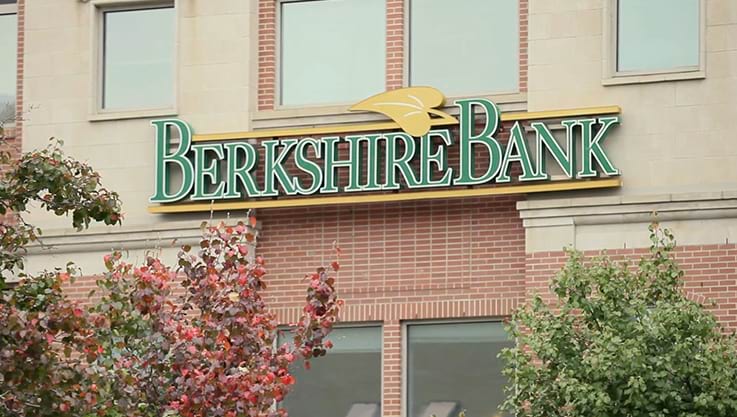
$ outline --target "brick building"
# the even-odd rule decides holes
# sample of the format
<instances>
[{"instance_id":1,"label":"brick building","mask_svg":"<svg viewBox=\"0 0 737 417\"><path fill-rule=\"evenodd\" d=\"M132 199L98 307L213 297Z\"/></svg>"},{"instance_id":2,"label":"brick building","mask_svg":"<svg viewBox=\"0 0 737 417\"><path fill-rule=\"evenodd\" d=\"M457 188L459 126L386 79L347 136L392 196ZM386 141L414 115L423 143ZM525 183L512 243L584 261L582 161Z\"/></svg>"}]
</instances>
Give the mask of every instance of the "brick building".
<instances>
[{"instance_id":1,"label":"brick building","mask_svg":"<svg viewBox=\"0 0 737 417\"><path fill-rule=\"evenodd\" d=\"M172 260L179 244L196 241L202 219L244 216L248 207L257 207L260 233L256 252L268 259L269 295L285 324L296 318L303 295L302 274L329 260L334 240L344 250L337 288L347 304L331 355L313 366L311 379L298 383L287 405L293 417L447 416L466 408L470 416L493 416L503 395L498 350L508 344L501 322L532 293L546 290L547 281L564 262L563 248L569 245L592 254L604 250L623 257L642 255L648 244L646 227L653 211L676 234L689 292L714 302L713 310L728 330L737 329L737 151L732 135L737 129L737 1L721 0L308 0L0 0L0 50L6 58L0 71L0 98L15 108L15 123L5 130L24 151L40 147L52 136L64 139L66 152L98 168L107 186L121 194L126 215L124 226L72 233L66 220L34 212L30 220L43 228L47 250L33 249L28 256L32 270L75 260L89 277L69 292L84 298L102 267L101 257L112 248L126 248L134 261L153 248ZM202 189L200 201L151 203L157 169L154 120L185 120L194 131L193 143L225 143L237 139L256 148L269 139L354 135L358 126L369 124L380 134L401 130L380 113L347 111L351 105L381 92L429 84L447 97L440 111L462 118L456 99L479 98L493 101L502 114L497 138L507 149L516 121L524 121L523 136L532 143L540 136L530 123L542 120L560 142L566 137L566 120L617 116L619 122L604 144L617 174L565 176L560 169L537 181L519 181L522 163L510 162L511 182L471 186L453 182L430 192L411 188L345 193L349 171L336 167L341 192L291 197L282 181L277 194L224 200L211 185ZM490 152L475 148L475 170L490 165ZM448 148L449 165L458 164L460 156ZM170 188L187 181L173 173ZM338 157L347 158L348 148L337 144ZM448 134L459 137L459 127L451 125ZM170 152L183 137L166 143ZM475 119L480 130L487 120Z\"/></svg>"}]
</instances>

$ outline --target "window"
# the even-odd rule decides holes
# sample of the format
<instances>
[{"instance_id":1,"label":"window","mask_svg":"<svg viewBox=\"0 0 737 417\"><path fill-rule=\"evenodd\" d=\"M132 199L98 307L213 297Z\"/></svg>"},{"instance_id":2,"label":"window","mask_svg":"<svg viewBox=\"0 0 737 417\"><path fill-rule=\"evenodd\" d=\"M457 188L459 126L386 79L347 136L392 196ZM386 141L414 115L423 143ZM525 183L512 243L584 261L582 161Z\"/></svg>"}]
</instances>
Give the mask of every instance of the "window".
<instances>
[{"instance_id":1,"label":"window","mask_svg":"<svg viewBox=\"0 0 737 417\"><path fill-rule=\"evenodd\" d=\"M350 103L383 91L385 84L385 41L386 15L385 0L329 0L289 1L283 0L280 4L280 103L286 106L346 103Z\"/></svg>"},{"instance_id":2,"label":"window","mask_svg":"<svg viewBox=\"0 0 737 417\"><path fill-rule=\"evenodd\" d=\"M700 65L701 9L700 0L617 0L616 5L616 72L621 73L646 73L691 70L698 70Z\"/></svg>"},{"instance_id":3,"label":"window","mask_svg":"<svg viewBox=\"0 0 737 417\"><path fill-rule=\"evenodd\" d=\"M18 32L15 0L10 1L6 0L0 1L0 123L12 123L15 119L15 112L17 77L17 32Z\"/></svg>"},{"instance_id":4,"label":"window","mask_svg":"<svg viewBox=\"0 0 737 417\"><path fill-rule=\"evenodd\" d=\"M287 409L290 417L381 417L381 371L382 365L381 352L382 338L380 326L367 327L335 328L328 338L334 343L326 356L313 360L311 369L306 371L298 361L293 367L292 372L296 379L296 384L282 405ZM281 344L286 338L280 337Z\"/></svg>"},{"instance_id":5,"label":"window","mask_svg":"<svg viewBox=\"0 0 737 417\"><path fill-rule=\"evenodd\" d=\"M469 416L498 416L498 406L503 402L504 396L503 388L507 381L501 372L504 363L497 356L501 349L513 345L500 322L470 322L468 323L416 324L407 326L407 373L408 417L429 417L434 414L438 417L456 417L460 411L466 409Z\"/></svg>"},{"instance_id":6,"label":"window","mask_svg":"<svg viewBox=\"0 0 737 417\"><path fill-rule=\"evenodd\" d=\"M103 10L102 83L101 107L105 110L140 110L174 108L175 11L173 7L155 7L135 10Z\"/></svg>"},{"instance_id":7,"label":"window","mask_svg":"<svg viewBox=\"0 0 737 417\"><path fill-rule=\"evenodd\" d=\"M436 87L449 96L459 96L483 93L507 93L519 91L519 9L518 0L452 0L410 0L409 23L409 80L411 85L427 85Z\"/></svg>"}]
</instances>

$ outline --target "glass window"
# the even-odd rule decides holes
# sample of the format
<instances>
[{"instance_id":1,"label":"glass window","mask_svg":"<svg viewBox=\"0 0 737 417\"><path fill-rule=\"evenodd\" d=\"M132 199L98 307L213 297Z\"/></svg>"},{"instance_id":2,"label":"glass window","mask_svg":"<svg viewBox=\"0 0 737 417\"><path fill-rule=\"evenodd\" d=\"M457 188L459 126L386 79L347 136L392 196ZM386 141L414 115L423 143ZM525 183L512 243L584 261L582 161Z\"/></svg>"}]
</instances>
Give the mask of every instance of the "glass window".
<instances>
[{"instance_id":1,"label":"glass window","mask_svg":"<svg viewBox=\"0 0 737 417\"><path fill-rule=\"evenodd\" d=\"M468 95L482 93L505 93L518 91L519 79L519 11L518 0L411 0L410 7L410 84L434 86L449 96Z\"/></svg>"},{"instance_id":2,"label":"glass window","mask_svg":"<svg viewBox=\"0 0 737 417\"><path fill-rule=\"evenodd\" d=\"M465 408L467 416L494 416L501 415L497 408L504 400L503 388L507 381L502 375L503 361L496 356L502 348L513 345L501 323L491 322L471 322L473 323L425 324L409 325L407 329L408 351L407 363L408 417L454 417Z\"/></svg>"},{"instance_id":3,"label":"glass window","mask_svg":"<svg viewBox=\"0 0 737 417\"><path fill-rule=\"evenodd\" d=\"M700 0L619 0L617 11L617 70L638 72L676 69L699 66L700 32Z\"/></svg>"},{"instance_id":4,"label":"glass window","mask_svg":"<svg viewBox=\"0 0 737 417\"><path fill-rule=\"evenodd\" d=\"M327 355L311 361L311 370L306 370L299 361L293 367L292 372L296 379L296 383L292 391L287 395L283 404L291 417L381 417L381 348L382 342L381 327L335 328L328 338L333 342L333 348L328 351ZM287 339L289 335L280 338L280 343Z\"/></svg>"},{"instance_id":5,"label":"glass window","mask_svg":"<svg viewBox=\"0 0 737 417\"><path fill-rule=\"evenodd\" d=\"M280 21L281 34L280 51L280 102L284 105L351 103L383 91L385 86L385 59L386 15L385 0L314 0L297 2L285 1L281 2Z\"/></svg>"},{"instance_id":6,"label":"glass window","mask_svg":"<svg viewBox=\"0 0 737 417\"><path fill-rule=\"evenodd\" d=\"M102 104L103 109L120 110L171 108L174 104L174 84L175 28L175 13L173 7L133 10L111 11L104 12L104 65Z\"/></svg>"},{"instance_id":7,"label":"glass window","mask_svg":"<svg viewBox=\"0 0 737 417\"><path fill-rule=\"evenodd\" d=\"M5 123L13 122L15 119L15 112L17 68L17 14L2 14L0 17L0 122Z\"/></svg>"}]
</instances>

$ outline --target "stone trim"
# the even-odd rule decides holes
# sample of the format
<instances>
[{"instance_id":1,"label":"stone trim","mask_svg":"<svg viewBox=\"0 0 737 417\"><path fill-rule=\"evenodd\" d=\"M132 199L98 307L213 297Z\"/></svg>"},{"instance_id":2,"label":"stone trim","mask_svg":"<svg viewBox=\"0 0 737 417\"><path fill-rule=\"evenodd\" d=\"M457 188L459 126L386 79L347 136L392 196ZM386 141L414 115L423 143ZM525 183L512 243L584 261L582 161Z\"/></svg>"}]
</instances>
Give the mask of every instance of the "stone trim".
<instances>
[{"instance_id":1,"label":"stone trim","mask_svg":"<svg viewBox=\"0 0 737 417\"><path fill-rule=\"evenodd\" d=\"M525 227L533 227L576 224L610 224L644 222L651 221L655 212L660 220L684 220L730 218L737 218L737 190L734 191L681 193L661 194L656 195L612 196L602 197L520 201L516 204Z\"/></svg>"},{"instance_id":2,"label":"stone trim","mask_svg":"<svg viewBox=\"0 0 737 417\"><path fill-rule=\"evenodd\" d=\"M647 227L655 219L674 232L678 243L687 245L726 244L737 241L737 192L732 191L716 192L676 193L671 194L601 197L519 201L517 205L526 235L525 248L527 254L543 251L557 251L569 246L584 250L592 250L643 247L649 246Z\"/></svg>"},{"instance_id":3,"label":"stone trim","mask_svg":"<svg viewBox=\"0 0 737 417\"><path fill-rule=\"evenodd\" d=\"M53 255L65 253L75 253L118 250L152 249L163 246L170 247L179 247L186 244L198 244L202 233L200 227L190 227L197 221L191 221L187 225L165 224L160 224L144 227L119 229L109 228L105 229L99 228L81 232L76 232L71 229L45 231L40 239L41 243L28 247L28 255ZM251 232L258 236L258 228ZM220 220L213 220L214 224Z\"/></svg>"}]
</instances>

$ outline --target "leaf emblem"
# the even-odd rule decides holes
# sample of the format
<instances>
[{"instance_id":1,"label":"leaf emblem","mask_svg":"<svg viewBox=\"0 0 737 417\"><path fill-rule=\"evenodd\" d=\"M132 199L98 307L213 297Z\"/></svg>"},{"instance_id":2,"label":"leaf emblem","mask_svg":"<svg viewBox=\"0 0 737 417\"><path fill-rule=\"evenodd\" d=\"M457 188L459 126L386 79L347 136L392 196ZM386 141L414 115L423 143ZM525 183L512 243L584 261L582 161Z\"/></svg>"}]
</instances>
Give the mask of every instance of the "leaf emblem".
<instances>
[{"instance_id":1,"label":"leaf emblem","mask_svg":"<svg viewBox=\"0 0 737 417\"><path fill-rule=\"evenodd\" d=\"M436 120L442 120L449 124L459 123L454 117L435 108L441 106L445 99L442 93L433 87L406 87L377 94L356 104L349 108L350 111L362 110L381 113L387 116L397 123L405 132L416 137L426 134ZM432 118L431 114L440 118Z\"/></svg>"}]
</instances>

